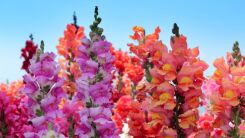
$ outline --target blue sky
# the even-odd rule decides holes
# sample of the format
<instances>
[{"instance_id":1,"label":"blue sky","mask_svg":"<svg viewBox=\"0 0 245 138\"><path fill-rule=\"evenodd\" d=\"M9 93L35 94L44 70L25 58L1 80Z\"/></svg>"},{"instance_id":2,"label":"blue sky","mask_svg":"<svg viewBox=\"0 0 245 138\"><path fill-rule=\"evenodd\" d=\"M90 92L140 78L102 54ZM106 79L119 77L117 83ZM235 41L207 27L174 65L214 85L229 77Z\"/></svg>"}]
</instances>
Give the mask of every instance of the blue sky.
<instances>
[{"instance_id":1,"label":"blue sky","mask_svg":"<svg viewBox=\"0 0 245 138\"><path fill-rule=\"evenodd\" d=\"M165 44L169 46L169 40L173 23L176 22L180 27L180 32L187 36L189 47L199 46L200 50L200 57L208 63L210 67L205 75L211 74L213 70L212 63L214 59L225 55L227 51L231 51L232 46L234 41L239 41L242 52L245 53L245 1L239 0L211 0L207 1L185 0L170 1L158 0L80 0L21 0L4 0L0 2L0 81L4 83L7 79L11 81L21 79L24 72L20 70L22 62L20 58L20 49L24 47L25 41L32 32L34 36L34 41L38 43L44 39L46 46L46 50L56 52L55 46L58 44L58 40L62 35L67 23L72 22L72 15L75 10L78 18L78 24L85 27L85 33L89 32L89 26L93 20L93 16L94 6L99 6L100 16L103 18L101 26L105 29L104 33L109 41L117 48L127 50L127 43L132 42L128 36L133 33L131 28L135 25L143 26L147 33L151 33L156 26L161 26L161 38Z\"/></svg>"}]
</instances>

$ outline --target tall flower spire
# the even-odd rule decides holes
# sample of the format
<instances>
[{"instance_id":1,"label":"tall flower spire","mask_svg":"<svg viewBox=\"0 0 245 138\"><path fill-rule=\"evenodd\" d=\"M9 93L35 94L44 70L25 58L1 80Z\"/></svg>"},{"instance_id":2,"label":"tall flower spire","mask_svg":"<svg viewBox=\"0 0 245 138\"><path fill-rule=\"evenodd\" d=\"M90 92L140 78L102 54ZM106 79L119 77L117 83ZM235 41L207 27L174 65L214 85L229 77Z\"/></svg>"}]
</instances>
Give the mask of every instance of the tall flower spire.
<instances>
[{"instance_id":1,"label":"tall flower spire","mask_svg":"<svg viewBox=\"0 0 245 138\"><path fill-rule=\"evenodd\" d=\"M77 17L74 11L73 18L73 23L68 24L66 29L64 32L64 37L60 38L59 43L56 47L58 51L58 53L63 57L59 60L61 67L60 76L66 78L64 83L66 84L63 87L65 91L65 92L69 94L69 98L71 99L76 91L75 79L77 79L81 74L79 68L79 67L75 61L75 59L78 55L79 51L78 48L81 44L81 42L80 40L85 36L84 31L84 27L78 25L77 22Z\"/></svg>"},{"instance_id":2,"label":"tall flower spire","mask_svg":"<svg viewBox=\"0 0 245 138\"><path fill-rule=\"evenodd\" d=\"M98 15L98 8L96 5L94 14L95 13L94 17L95 21L93 23L90 27L91 31L89 34L91 39L85 38L81 40L82 45L79 48L79 55L76 59L81 71L82 75L76 82L77 84L77 92L75 96L76 99L81 100L85 102L86 107L81 113L81 118L85 118L88 120L84 123L88 125L86 125L91 131L87 131L82 127L78 127L76 131L79 132L79 136L88 136L97 138L102 137L102 138L111 137L117 137L117 133L115 123L111 120L112 114L111 109L113 105L110 100L111 96L112 84L112 76L113 62L114 58L110 51L111 43L105 40L105 36L102 37L103 29L98 26L102 19Z\"/></svg>"},{"instance_id":3,"label":"tall flower spire","mask_svg":"<svg viewBox=\"0 0 245 138\"><path fill-rule=\"evenodd\" d=\"M49 129L56 130L54 131L58 132L58 124L55 122L56 114L59 114L58 107L62 97L65 97L62 89L63 81L59 76L58 78L59 67L55 61L55 54L53 53L44 52L44 43L42 40L40 47L35 55L30 61L29 74L24 75L24 82L25 84L22 92L27 95L28 99L27 105L28 109L28 113L30 114L30 118L29 122L33 125L33 129L25 132L25 137L33 137L37 136L41 137L47 133Z\"/></svg>"},{"instance_id":4,"label":"tall flower spire","mask_svg":"<svg viewBox=\"0 0 245 138\"><path fill-rule=\"evenodd\" d=\"M22 48L21 51L21 57L24 58L24 59L21 69L25 70L28 74L29 72L30 61L35 54L38 46L34 44L33 39L34 39L32 34L28 37L30 37L30 40L27 40L25 46L25 48Z\"/></svg>"},{"instance_id":5,"label":"tall flower spire","mask_svg":"<svg viewBox=\"0 0 245 138\"><path fill-rule=\"evenodd\" d=\"M207 131L212 134L215 129L219 129L222 133L219 133L223 136L236 138L244 136L244 132L238 130L244 127L244 108L245 110L244 103L244 95L245 97L244 88L244 84L245 66L245 62L244 58L240 52L239 45L236 41L233 46L233 53L227 53L226 60L222 57L215 60L213 64L216 69L212 76L208 79L203 88L206 94L207 100L209 100L208 109L207 113L211 116L213 116L213 124L211 131Z\"/></svg>"},{"instance_id":6,"label":"tall flower spire","mask_svg":"<svg viewBox=\"0 0 245 138\"><path fill-rule=\"evenodd\" d=\"M141 60L145 69L145 77L146 81L143 86L136 86L136 101L133 102L133 107L138 106L142 106L141 110L133 110L128 114L129 119L128 123L130 129L128 133L136 137L149 136L153 135L156 136L163 136L183 138L187 136L196 129L196 122L198 119L198 108L201 103L200 98L202 97L201 86L204 79L203 73L207 68L207 64L198 58L199 53L198 48L188 48L185 35L180 35L178 25L174 24L172 31L174 35L171 38L170 43L173 50L168 51L167 47L159 40L159 35L160 29L156 28L154 33L149 35L145 35L145 30L141 27L134 27L133 29L135 32L131 38L138 41L138 45L129 44L131 52L138 56ZM138 124L135 129L135 125Z\"/></svg>"}]
</instances>

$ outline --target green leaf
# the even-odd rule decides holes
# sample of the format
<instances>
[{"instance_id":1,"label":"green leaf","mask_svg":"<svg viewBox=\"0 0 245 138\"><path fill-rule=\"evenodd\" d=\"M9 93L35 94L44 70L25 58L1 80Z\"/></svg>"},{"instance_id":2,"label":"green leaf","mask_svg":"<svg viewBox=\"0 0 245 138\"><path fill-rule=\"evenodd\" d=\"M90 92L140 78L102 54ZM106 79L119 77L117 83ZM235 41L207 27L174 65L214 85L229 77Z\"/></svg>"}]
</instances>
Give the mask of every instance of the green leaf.
<instances>
[{"instance_id":1,"label":"green leaf","mask_svg":"<svg viewBox=\"0 0 245 138\"><path fill-rule=\"evenodd\" d=\"M48 123L48 129L51 130L53 129L53 125L50 123Z\"/></svg>"},{"instance_id":2,"label":"green leaf","mask_svg":"<svg viewBox=\"0 0 245 138\"><path fill-rule=\"evenodd\" d=\"M44 115L44 113L41 109L37 109L36 111L36 115L39 117Z\"/></svg>"},{"instance_id":3,"label":"green leaf","mask_svg":"<svg viewBox=\"0 0 245 138\"><path fill-rule=\"evenodd\" d=\"M103 74L101 73L97 73L96 76L96 82L100 82L103 78Z\"/></svg>"},{"instance_id":4,"label":"green leaf","mask_svg":"<svg viewBox=\"0 0 245 138\"><path fill-rule=\"evenodd\" d=\"M38 102L41 102L42 98L41 94L40 96L39 94L36 99Z\"/></svg>"}]
</instances>

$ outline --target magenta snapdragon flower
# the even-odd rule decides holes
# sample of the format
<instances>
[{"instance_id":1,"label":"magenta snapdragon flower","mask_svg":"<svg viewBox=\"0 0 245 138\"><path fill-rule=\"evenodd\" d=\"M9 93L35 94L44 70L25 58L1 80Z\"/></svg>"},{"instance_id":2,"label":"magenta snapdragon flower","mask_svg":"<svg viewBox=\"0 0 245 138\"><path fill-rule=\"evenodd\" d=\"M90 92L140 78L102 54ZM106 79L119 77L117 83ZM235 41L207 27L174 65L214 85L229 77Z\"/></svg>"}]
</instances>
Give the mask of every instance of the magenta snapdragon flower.
<instances>
[{"instance_id":1,"label":"magenta snapdragon flower","mask_svg":"<svg viewBox=\"0 0 245 138\"><path fill-rule=\"evenodd\" d=\"M24 132L32 129L32 127L29 123L28 125L29 114L27 112L27 108L23 105L26 101L26 96L22 95L15 95L15 96L6 94L9 92L5 91L1 91L0 89L0 133L0 137L4 137L8 138L13 137L24 138Z\"/></svg>"},{"instance_id":2,"label":"magenta snapdragon flower","mask_svg":"<svg viewBox=\"0 0 245 138\"><path fill-rule=\"evenodd\" d=\"M92 137L99 138L117 138L118 135L115 123L112 120L112 110L113 104L110 100L112 93L112 73L114 57L110 51L111 43L105 40L105 36L102 36L103 29L98 27L98 25L101 21L101 19L98 15L98 10L96 6L95 13L95 22L90 26L91 30L90 35L90 39L84 37L81 41L82 45L78 47L79 51L78 55L75 59L79 66L81 71L82 75L76 82L77 86L77 91L75 95L74 99L83 101L86 106L80 113L81 121L76 130L75 134L82 138L88 138Z\"/></svg>"},{"instance_id":3,"label":"magenta snapdragon flower","mask_svg":"<svg viewBox=\"0 0 245 138\"><path fill-rule=\"evenodd\" d=\"M58 65L55 61L55 53L38 53L31 59L29 69L30 73L23 76L25 85L21 91L27 95L28 99L27 105L29 114L31 115L31 119L28 121L32 125L34 129L29 132L26 132L25 135L27 137L33 137L46 135L49 129L53 129L58 132L58 125L55 121L56 117L59 113L58 106L60 102L62 97L65 97L62 87L63 83L63 79L57 76L60 69Z\"/></svg>"}]
</instances>

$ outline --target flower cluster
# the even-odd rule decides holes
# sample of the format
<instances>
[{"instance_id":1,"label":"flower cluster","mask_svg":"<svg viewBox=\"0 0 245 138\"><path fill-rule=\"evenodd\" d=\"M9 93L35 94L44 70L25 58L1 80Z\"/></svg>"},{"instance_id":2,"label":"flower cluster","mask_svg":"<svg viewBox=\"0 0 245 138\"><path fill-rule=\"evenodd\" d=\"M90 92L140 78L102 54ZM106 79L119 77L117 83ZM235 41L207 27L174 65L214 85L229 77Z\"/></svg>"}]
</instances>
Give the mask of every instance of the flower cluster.
<instances>
[{"instance_id":1,"label":"flower cluster","mask_svg":"<svg viewBox=\"0 0 245 138\"><path fill-rule=\"evenodd\" d=\"M19 93L22 86L23 85L21 81L17 81L19 82L14 82L10 84L0 84L0 125L1 123L0 130L0 137L15 137L24 138L24 132L27 130L32 128L33 127L28 124L29 115L27 112L27 108L23 105L26 101L26 96L22 95Z\"/></svg>"},{"instance_id":2,"label":"flower cluster","mask_svg":"<svg viewBox=\"0 0 245 138\"><path fill-rule=\"evenodd\" d=\"M143 27L134 27L133 29L135 32L131 38L138 41L138 45L129 44L131 51L141 59L141 63L145 70L145 78L147 82L136 87L136 98L140 107L137 112L139 114L134 114L130 116L129 120L140 125L140 126L129 125L130 129L129 133L136 137L147 136L168 136L172 137L188 135L196 129L196 122L198 119L198 108L201 104L200 99L202 96L201 86L204 79L203 73L207 68L207 64L203 61L197 58L199 53L198 48L189 49L187 46L186 37L182 35L179 35L178 27L175 23L173 33L176 35L171 38L171 43L172 50L168 51L167 47L159 39L160 27L156 28L154 33L146 36ZM133 133L133 131L137 130L141 132L141 135L136 135L140 133ZM134 119L135 116L141 117L141 119ZM138 105L134 101L134 108ZM137 122L141 120L144 122Z\"/></svg>"},{"instance_id":3,"label":"flower cluster","mask_svg":"<svg viewBox=\"0 0 245 138\"><path fill-rule=\"evenodd\" d=\"M25 132L25 137L40 137L46 134L49 129L53 129L58 132L58 129L56 125L55 119L58 113L58 106L60 102L62 97L64 97L63 88L62 90L63 81L58 75L59 68L57 63L55 61L55 53L44 53L39 49L40 54L36 54L36 56L31 59L29 69L30 73L25 75L24 76L24 86L22 92L28 97L28 101L26 103L26 107L28 107L28 112L30 116L29 123L33 125L33 129Z\"/></svg>"},{"instance_id":4,"label":"flower cluster","mask_svg":"<svg viewBox=\"0 0 245 138\"><path fill-rule=\"evenodd\" d=\"M101 19L98 15L98 9L96 6L95 13L95 19L94 23L90 26L91 30L90 35L90 39L86 38L86 37L81 40L81 45L78 47L79 51L79 56L75 58L76 61L80 67L81 73L82 73L81 77L76 80L77 86L77 92L74 98L80 100L81 100L85 103L86 107L80 114L80 118L83 118L83 122L80 127L78 125L79 137L99 137L103 138L112 137L117 137L117 132L115 124L112 120L112 109L113 104L110 100L111 96L112 84L112 74L113 64L114 58L110 51L111 43L107 42L104 35L102 37L102 28L99 28L98 25L101 21Z\"/></svg>"},{"instance_id":5,"label":"flower cluster","mask_svg":"<svg viewBox=\"0 0 245 138\"><path fill-rule=\"evenodd\" d=\"M76 56L78 56L79 52L78 48L81 44L81 39L85 36L84 33L84 28L80 26L77 25L77 20L75 15L73 16L74 20L74 23L72 24L68 24L66 29L64 32L64 37L60 38L59 43L56 47L58 51L58 53L64 57L65 58L63 58L59 60L61 68L59 75L66 78L64 84L63 89L64 87L65 92L69 94L71 99L74 94L76 90L76 88L75 79L79 78L81 75L79 67L77 63L74 59L75 59Z\"/></svg>"},{"instance_id":6,"label":"flower cluster","mask_svg":"<svg viewBox=\"0 0 245 138\"><path fill-rule=\"evenodd\" d=\"M98 26L102 20L98 15L98 6L94 13L94 21L90 28L89 36L84 35L84 27L77 25L77 17L73 16L74 22L67 25L63 36L56 47L60 56L58 63L54 52L44 52L44 44L42 40L40 46L34 44L32 34L26 42L26 46L21 51L21 55L24 59L22 69L26 71L22 81L10 83L0 83L0 138L117 138L122 136L137 138L218 138L222 137L241 138L245 136L245 58L241 53L238 42L234 44L232 53L227 53L226 60L220 57L214 61L215 71L212 76L205 78L203 73L209 66L199 58L199 48L188 48L187 39L184 35L179 33L179 28L175 22L172 31L173 35L170 39L170 49L159 39L160 30L158 26L152 34L146 34L145 28L137 26L133 27L134 34L129 37L136 42L128 44L130 52L125 52L121 50L116 50L103 34L103 29ZM199 115L200 107L205 107L204 115Z\"/></svg>"},{"instance_id":7,"label":"flower cluster","mask_svg":"<svg viewBox=\"0 0 245 138\"><path fill-rule=\"evenodd\" d=\"M77 26L76 21L76 17L74 14L74 22L73 24L69 24L68 23L67 28L64 32L64 37L60 38L59 41L59 45L57 45L57 49L59 54L63 56L67 59L69 59L77 55L78 53L78 47L81 43L80 39L84 37L84 28L82 27Z\"/></svg>"},{"instance_id":8,"label":"flower cluster","mask_svg":"<svg viewBox=\"0 0 245 138\"><path fill-rule=\"evenodd\" d=\"M239 131L239 127L244 123L241 123L244 118L244 111L245 107L244 104L245 76L245 62L244 58L241 54L237 42L233 46L233 53L227 53L226 63L223 57L219 58L214 61L214 65L216 69L214 73L210 78L205 84L203 88L206 94L207 99L210 103L207 108L209 112L207 112L213 116L213 124L215 124L213 128L221 130L224 135L232 137L240 137ZM241 133L241 135L245 133Z\"/></svg>"},{"instance_id":9,"label":"flower cluster","mask_svg":"<svg viewBox=\"0 0 245 138\"><path fill-rule=\"evenodd\" d=\"M128 53L121 51L123 50L118 50L118 51L112 48L111 51L115 58L114 64L115 68L114 73L114 82L116 87L114 87L113 91L113 95L112 99L115 103L121 96L126 95L131 95L132 89L132 85L133 87L135 86L141 81L144 75L144 73L143 68L142 68L138 58L134 56L130 56Z\"/></svg>"},{"instance_id":10,"label":"flower cluster","mask_svg":"<svg viewBox=\"0 0 245 138\"><path fill-rule=\"evenodd\" d=\"M26 43L26 44L25 48L21 49L21 57L25 58L24 59L22 67L22 69L29 73L28 66L29 68L30 62L30 61L36 52L37 48L37 44L36 46L33 42L32 34L30 37L31 37L31 40L27 40Z\"/></svg>"}]
</instances>

